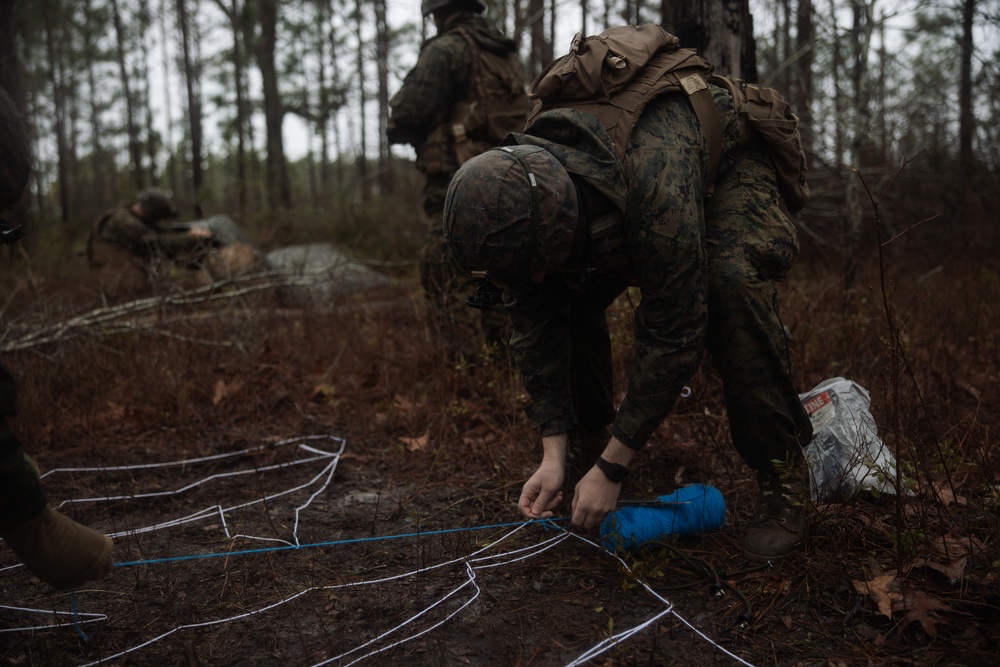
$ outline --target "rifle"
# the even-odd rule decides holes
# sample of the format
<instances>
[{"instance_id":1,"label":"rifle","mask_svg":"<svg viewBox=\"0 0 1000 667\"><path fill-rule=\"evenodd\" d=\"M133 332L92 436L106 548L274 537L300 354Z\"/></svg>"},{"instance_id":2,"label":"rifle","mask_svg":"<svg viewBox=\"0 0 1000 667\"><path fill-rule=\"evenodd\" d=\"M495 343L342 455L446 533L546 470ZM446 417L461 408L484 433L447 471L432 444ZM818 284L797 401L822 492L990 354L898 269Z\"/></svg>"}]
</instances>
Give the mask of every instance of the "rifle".
<instances>
[{"instance_id":1,"label":"rifle","mask_svg":"<svg viewBox=\"0 0 1000 667\"><path fill-rule=\"evenodd\" d=\"M173 223L169 223L166 227L169 231L189 233L196 227L208 230L212 235L200 240L214 248L219 248L224 245L222 241L216 237L215 232L210 225L199 224L195 222L177 222Z\"/></svg>"}]
</instances>

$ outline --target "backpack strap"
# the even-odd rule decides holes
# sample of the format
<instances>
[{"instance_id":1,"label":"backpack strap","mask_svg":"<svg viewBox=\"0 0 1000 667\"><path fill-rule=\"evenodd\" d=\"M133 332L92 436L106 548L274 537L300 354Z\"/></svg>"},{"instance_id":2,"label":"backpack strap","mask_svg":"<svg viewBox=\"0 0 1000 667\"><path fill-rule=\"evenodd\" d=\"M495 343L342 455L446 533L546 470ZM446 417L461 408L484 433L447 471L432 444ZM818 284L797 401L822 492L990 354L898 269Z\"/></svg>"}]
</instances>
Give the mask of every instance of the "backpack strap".
<instances>
[{"instance_id":1,"label":"backpack strap","mask_svg":"<svg viewBox=\"0 0 1000 667\"><path fill-rule=\"evenodd\" d=\"M697 70L679 70L674 73L687 96L698 119L705 137L709 155L709 171L704 193L707 198L713 194L715 180L722 154L722 125L720 116L707 82L701 71Z\"/></svg>"}]
</instances>

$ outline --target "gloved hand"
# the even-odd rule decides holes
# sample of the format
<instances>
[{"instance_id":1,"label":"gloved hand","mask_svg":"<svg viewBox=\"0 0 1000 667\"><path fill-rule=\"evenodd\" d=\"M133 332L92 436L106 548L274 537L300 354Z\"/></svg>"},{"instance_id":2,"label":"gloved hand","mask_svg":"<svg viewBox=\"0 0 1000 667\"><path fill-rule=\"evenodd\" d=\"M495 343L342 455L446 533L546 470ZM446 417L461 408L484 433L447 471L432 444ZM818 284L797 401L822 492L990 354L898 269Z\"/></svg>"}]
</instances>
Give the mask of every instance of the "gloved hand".
<instances>
[{"instance_id":1,"label":"gloved hand","mask_svg":"<svg viewBox=\"0 0 1000 667\"><path fill-rule=\"evenodd\" d=\"M5 527L0 532L0 536L9 544L26 567L46 583L59 590L72 589L88 581L101 579L108 575L113 565L112 553L113 543L110 538L69 518L48 506L38 515L28 520Z\"/></svg>"}]
</instances>

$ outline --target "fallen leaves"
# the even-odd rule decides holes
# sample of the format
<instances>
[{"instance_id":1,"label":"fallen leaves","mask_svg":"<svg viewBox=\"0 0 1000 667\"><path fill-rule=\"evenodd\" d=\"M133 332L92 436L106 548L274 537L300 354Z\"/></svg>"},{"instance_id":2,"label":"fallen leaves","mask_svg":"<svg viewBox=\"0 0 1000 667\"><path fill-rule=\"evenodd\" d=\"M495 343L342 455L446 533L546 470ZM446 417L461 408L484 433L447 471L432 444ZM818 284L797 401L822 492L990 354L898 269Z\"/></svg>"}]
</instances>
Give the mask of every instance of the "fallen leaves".
<instances>
[{"instance_id":1,"label":"fallen leaves","mask_svg":"<svg viewBox=\"0 0 1000 667\"><path fill-rule=\"evenodd\" d=\"M947 564L943 564L928 558L922 558L915 560L912 567L919 567L924 566L943 574L948 579L949 583L955 583L961 580L964 575L968 561L968 557L961 557Z\"/></svg>"},{"instance_id":2,"label":"fallen leaves","mask_svg":"<svg viewBox=\"0 0 1000 667\"><path fill-rule=\"evenodd\" d=\"M217 406L225 400L239 392L244 386L243 381L235 380L227 383L225 380L219 379L215 383L212 401L212 406Z\"/></svg>"},{"instance_id":3,"label":"fallen leaves","mask_svg":"<svg viewBox=\"0 0 1000 667\"><path fill-rule=\"evenodd\" d=\"M855 591L863 595L868 595L872 600L881 614L891 619L893 603L902 600L903 596L899 589L899 582L894 574L884 574L867 581L852 580Z\"/></svg>"},{"instance_id":4,"label":"fallen leaves","mask_svg":"<svg viewBox=\"0 0 1000 667\"><path fill-rule=\"evenodd\" d=\"M407 452L415 452L425 450L429 441L429 434L426 433L418 437L400 437L399 439L405 446Z\"/></svg>"},{"instance_id":5,"label":"fallen leaves","mask_svg":"<svg viewBox=\"0 0 1000 667\"><path fill-rule=\"evenodd\" d=\"M893 620L895 614L903 614L901 621L903 625L917 622L927 635L933 637L937 635L937 625L952 623L941 614L950 613L960 613L940 599L926 592L907 586L892 572L878 575L867 581L852 580L855 591L870 598L881 615Z\"/></svg>"},{"instance_id":6,"label":"fallen leaves","mask_svg":"<svg viewBox=\"0 0 1000 667\"><path fill-rule=\"evenodd\" d=\"M952 613L957 613L953 608L937 598L923 591L907 589L901 605L894 605L894 611L906 611L902 621L904 625L914 622L919 622L926 635L933 637L937 635L937 624L951 624L948 620L940 616L937 612Z\"/></svg>"}]
</instances>

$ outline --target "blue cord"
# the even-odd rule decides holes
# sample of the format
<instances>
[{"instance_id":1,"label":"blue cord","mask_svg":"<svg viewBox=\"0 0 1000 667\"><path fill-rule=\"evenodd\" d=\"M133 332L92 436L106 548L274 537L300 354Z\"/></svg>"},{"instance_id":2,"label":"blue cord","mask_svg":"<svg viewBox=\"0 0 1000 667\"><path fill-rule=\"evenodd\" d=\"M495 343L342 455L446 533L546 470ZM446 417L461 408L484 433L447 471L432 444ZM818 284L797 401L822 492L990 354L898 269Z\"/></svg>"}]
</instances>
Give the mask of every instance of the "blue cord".
<instances>
[{"instance_id":1,"label":"blue cord","mask_svg":"<svg viewBox=\"0 0 1000 667\"><path fill-rule=\"evenodd\" d=\"M83 631L78 619L79 619L79 614L77 609L75 593L75 589L71 591L71 608L73 616L73 621L74 627L79 635L83 638L84 641L89 641L88 635Z\"/></svg>"},{"instance_id":2,"label":"blue cord","mask_svg":"<svg viewBox=\"0 0 1000 667\"><path fill-rule=\"evenodd\" d=\"M569 518L560 519L544 519L470 527L466 528L445 529L433 531L384 536L350 539L300 545L290 545L275 547L171 557L145 560L118 562L113 567L125 567L139 565L156 564L214 558L296 550L301 549L332 546L373 541L408 538L462 532L536 524L545 524L555 521L565 521Z\"/></svg>"}]
</instances>

